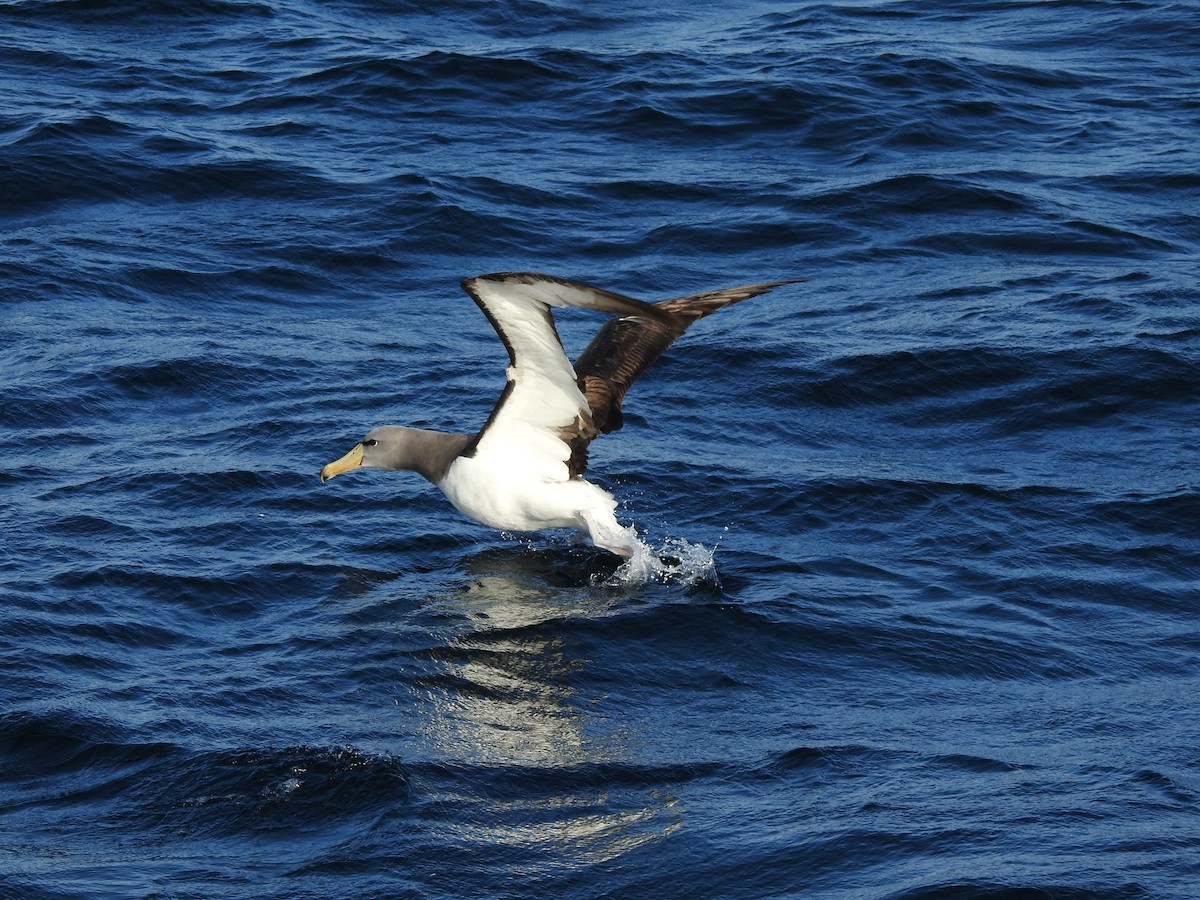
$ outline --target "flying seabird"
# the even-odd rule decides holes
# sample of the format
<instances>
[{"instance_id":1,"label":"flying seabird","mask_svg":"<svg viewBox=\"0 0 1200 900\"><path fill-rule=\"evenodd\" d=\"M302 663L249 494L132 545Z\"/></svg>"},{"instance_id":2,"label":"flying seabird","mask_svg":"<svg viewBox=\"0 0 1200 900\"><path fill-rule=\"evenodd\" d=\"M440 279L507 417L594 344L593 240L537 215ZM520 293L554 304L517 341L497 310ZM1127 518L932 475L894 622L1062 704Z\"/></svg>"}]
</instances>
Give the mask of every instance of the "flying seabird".
<instances>
[{"instance_id":1,"label":"flying seabird","mask_svg":"<svg viewBox=\"0 0 1200 900\"><path fill-rule=\"evenodd\" d=\"M389 425L374 428L345 455L321 468L321 482L357 467L415 471L437 486L463 515L502 531L520 532L556 528L573 528L590 538L594 545L622 556L632 556L637 546L631 530L620 526L614 514L617 503L610 493L584 479L589 443L596 437L622 428L622 399L637 377L695 321L725 307L803 278L769 282L700 293L650 304L579 282L535 273L497 273L466 279L461 285L484 313L508 351L507 384L482 429L474 436ZM565 354L550 312L550 307L575 306L620 316L606 322L572 367Z\"/></svg>"}]
</instances>

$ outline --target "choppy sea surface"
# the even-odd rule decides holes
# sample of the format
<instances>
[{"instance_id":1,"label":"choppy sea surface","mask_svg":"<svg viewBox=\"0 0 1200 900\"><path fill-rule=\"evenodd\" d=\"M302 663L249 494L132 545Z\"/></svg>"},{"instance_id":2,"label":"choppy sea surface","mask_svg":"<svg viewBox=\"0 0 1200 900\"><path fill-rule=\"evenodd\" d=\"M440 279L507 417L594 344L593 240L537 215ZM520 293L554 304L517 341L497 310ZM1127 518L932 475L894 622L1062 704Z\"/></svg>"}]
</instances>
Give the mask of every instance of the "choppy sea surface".
<instances>
[{"instance_id":1,"label":"choppy sea surface","mask_svg":"<svg viewBox=\"0 0 1200 900\"><path fill-rule=\"evenodd\" d=\"M1200 876L1200 43L1195 3L1124 0L679 3L0 0L0 896L7 898L1196 897ZM759 280L809 277L698 323L630 392L624 430L592 445L592 471L650 545L682 561L673 575L634 578L611 557L557 535L503 535L465 521L416 475L362 471L321 486L315 473L378 423L472 431L482 423L503 385L504 350L457 281L505 269L545 271L651 300ZM559 318L565 344L577 351L601 320L571 311Z\"/></svg>"}]
</instances>

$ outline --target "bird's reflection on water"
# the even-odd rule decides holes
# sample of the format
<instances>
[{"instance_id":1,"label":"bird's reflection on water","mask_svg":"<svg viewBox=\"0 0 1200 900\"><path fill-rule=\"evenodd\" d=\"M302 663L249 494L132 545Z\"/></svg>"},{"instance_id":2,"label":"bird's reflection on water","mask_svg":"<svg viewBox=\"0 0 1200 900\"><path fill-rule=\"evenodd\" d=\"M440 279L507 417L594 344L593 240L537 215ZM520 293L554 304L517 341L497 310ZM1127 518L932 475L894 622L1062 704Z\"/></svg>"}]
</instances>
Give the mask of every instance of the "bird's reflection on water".
<instances>
[{"instance_id":1,"label":"bird's reflection on water","mask_svg":"<svg viewBox=\"0 0 1200 900\"><path fill-rule=\"evenodd\" d=\"M616 615L631 599L629 592L592 587L595 580L607 578L621 561L593 551L520 548L488 549L465 560L459 590L435 599L444 613L448 603L471 625L434 654L440 670L423 681L428 714L422 718L425 741L442 757L467 773L439 803L448 830L463 841L525 851L554 849L588 863L611 858L674 831L681 822L673 798L653 789L650 780L638 778L638 737L609 713L596 713L604 698L595 694L597 680L585 677L591 664L586 621Z\"/></svg>"},{"instance_id":2,"label":"bird's reflection on water","mask_svg":"<svg viewBox=\"0 0 1200 900\"><path fill-rule=\"evenodd\" d=\"M437 715L428 724L437 730L436 744L456 756L497 763L548 766L571 765L607 757L607 741L594 732L590 741L584 739L586 699L577 697L574 675L587 665L586 646L578 640L567 641L570 619L604 617L625 599L622 594L590 587L595 567L620 564L611 554L517 547L484 550L463 562L465 577L451 594L439 596L436 601L444 614L448 605L471 625L434 653L444 665L426 684Z\"/></svg>"}]
</instances>

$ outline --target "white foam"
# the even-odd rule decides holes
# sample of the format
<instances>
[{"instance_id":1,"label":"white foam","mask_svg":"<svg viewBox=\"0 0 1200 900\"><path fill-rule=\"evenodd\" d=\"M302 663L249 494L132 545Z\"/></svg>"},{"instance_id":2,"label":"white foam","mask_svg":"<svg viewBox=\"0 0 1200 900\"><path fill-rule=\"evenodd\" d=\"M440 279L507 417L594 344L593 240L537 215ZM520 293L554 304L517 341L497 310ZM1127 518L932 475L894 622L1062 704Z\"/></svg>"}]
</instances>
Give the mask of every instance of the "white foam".
<instances>
[{"instance_id":1,"label":"white foam","mask_svg":"<svg viewBox=\"0 0 1200 900\"><path fill-rule=\"evenodd\" d=\"M693 586L705 584L719 585L715 562L716 546L709 548L701 544L689 542L681 538L668 538L657 548L651 547L641 539L633 528L629 526L626 531L635 549L634 554L614 572L600 583L607 586L626 586L649 583L669 583Z\"/></svg>"}]
</instances>

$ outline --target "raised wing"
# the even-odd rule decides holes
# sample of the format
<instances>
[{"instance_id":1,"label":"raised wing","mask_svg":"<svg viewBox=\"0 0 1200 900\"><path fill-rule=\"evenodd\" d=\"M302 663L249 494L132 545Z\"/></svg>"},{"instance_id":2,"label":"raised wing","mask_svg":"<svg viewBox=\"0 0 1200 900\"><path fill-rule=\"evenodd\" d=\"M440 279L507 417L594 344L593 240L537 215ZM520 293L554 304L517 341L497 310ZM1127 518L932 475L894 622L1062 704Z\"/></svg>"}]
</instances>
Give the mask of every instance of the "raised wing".
<instances>
[{"instance_id":1,"label":"raised wing","mask_svg":"<svg viewBox=\"0 0 1200 900\"><path fill-rule=\"evenodd\" d=\"M572 477L585 471L587 444L600 433L593 420L592 410L577 384L576 374L565 355L550 313L550 306L575 306L624 316L621 321L673 324L674 313L621 295L576 282L533 273L499 273L466 279L461 286L477 303L506 347L510 361L507 385L485 424L461 455L469 457L481 453L512 459L512 465L539 467L548 478Z\"/></svg>"},{"instance_id":2,"label":"raised wing","mask_svg":"<svg viewBox=\"0 0 1200 900\"><path fill-rule=\"evenodd\" d=\"M662 301L651 306L663 315L659 318L644 316L624 317L607 322L575 362L574 368L578 384L590 409L594 426L599 433L608 433L622 428L623 418L621 409L624 396L635 380L695 321L732 304L763 294L776 287L806 279L789 279L717 290Z\"/></svg>"}]
</instances>

